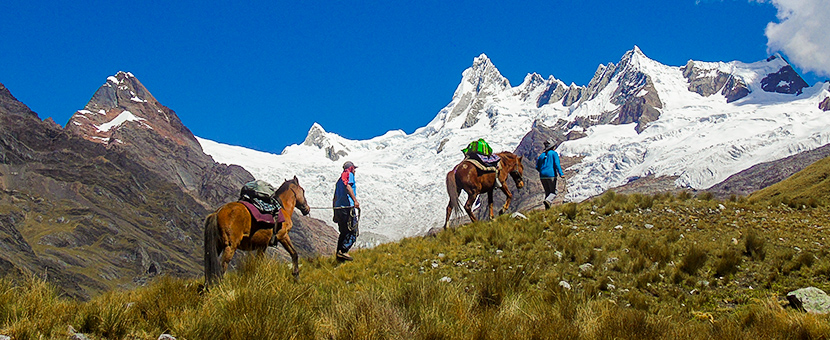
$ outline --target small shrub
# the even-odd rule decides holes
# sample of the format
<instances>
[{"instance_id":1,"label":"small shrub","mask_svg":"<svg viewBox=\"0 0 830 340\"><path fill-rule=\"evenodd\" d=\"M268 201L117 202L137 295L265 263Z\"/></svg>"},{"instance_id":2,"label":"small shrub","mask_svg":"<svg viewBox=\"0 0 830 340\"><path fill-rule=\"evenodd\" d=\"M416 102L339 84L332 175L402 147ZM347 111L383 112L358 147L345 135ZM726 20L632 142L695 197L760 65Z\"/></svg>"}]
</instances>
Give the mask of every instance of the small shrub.
<instances>
[{"instance_id":1,"label":"small shrub","mask_svg":"<svg viewBox=\"0 0 830 340\"><path fill-rule=\"evenodd\" d=\"M597 199L597 202L599 206L605 206L612 202L616 201L618 195L612 190L608 190Z\"/></svg>"},{"instance_id":2,"label":"small shrub","mask_svg":"<svg viewBox=\"0 0 830 340\"><path fill-rule=\"evenodd\" d=\"M635 195L637 206L642 209L648 209L652 208L655 200L655 197L651 195L641 195L637 194L639 195Z\"/></svg>"},{"instance_id":3,"label":"small shrub","mask_svg":"<svg viewBox=\"0 0 830 340\"><path fill-rule=\"evenodd\" d=\"M722 253L720 258L715 267L715 275L719 277L724 277L736 273L738 269L738 264L740 264L740 255L738 251L731 248L726 248Z\"/></svg>"},{"instance_id":4,"label":"small shrub","mask_svg":"<svg viewBox=\"0 0 830 340\"><path fill-rule=\"evenodd\" d=\"M698 193L697 198L700 200L709 201L713 199L713 194L709 192L703 192L699 194Z\"/></svg>"},{"instance_id":5,"label":"small shrub","mask_svg":"<svg viewBox=\"0 0 830 340\"><path fill-rule=\"evenodd\" d=\"M635 290L631 290L626 296L626 298L629 302L632 308L634 308L638 310L647 311L649 310L649 302L647 296Z\"/></svg>"},{"instance_id":6,"label":"small shrub","mask_svg":"<svg viewBox=\"0 0 830 340\"><path fill-rule=\"evenodd\" d=\"M686 191L682 191L677 194L677 199L681 201L684 201L689 199L693 196L692 195L690 192Z\"/></svg>"},{"instance_id":7,"label":"small shrub","mask_svg":"<svg viewBox=\"0 0 830 340\"><path fill-rule=\"evenodd\" d=\"M815 208L819 206L818 201L813 197L796 197L794 198L786 198L782 199L782 203L786 204L790 208L794 209Z\"/></svg>"},{"instance_id":8,"label":"small shrub","mask_svg":"<svg viewBox=\"0 0 830 340\"><path fill-rule=\"evenodd\" d=\"M562 212L568 219L572 220L576 217L577 213L577 209L578 207L577 203L569 202L571 203L567 203L562 206Z\"/></svg>"},{"instance_id":9,"label":"small shrub","mask_svg":"<svg viewBox=\"0 0 830 340\"><path fill-rule=\"evenodd\" d=\"M758 260L762 261L766 258L765 239L757 235L753 230L750 230L746 237L745 244L745 249L744 254L751 257L754 260Z\"/></svg>"},{"instance_id":10,"label":"small shrub","mask_svg":"<svg viewBox=\"0 0 830 340\"><path fill-rule=\"evenodd\" d=\"M689 251L684 257L679 269L685 273L691 275L695 275L699 269L704 266L708 258L707 252L694 244L689 250Z\"/></svg>"},{"instance_id":11,"label":"small shrub","mask_svg":"<svg viewBox=\"0 0 830 340\"><path fill-rule=\"evenodd\" d=\"M811 253L803 252L797 256L793 259L791 263L784 268L784 272L788 274L793 271L797 271L804 267L808 267L812 266L815 260L814 256Z\"/></svg>"}]
</instances>

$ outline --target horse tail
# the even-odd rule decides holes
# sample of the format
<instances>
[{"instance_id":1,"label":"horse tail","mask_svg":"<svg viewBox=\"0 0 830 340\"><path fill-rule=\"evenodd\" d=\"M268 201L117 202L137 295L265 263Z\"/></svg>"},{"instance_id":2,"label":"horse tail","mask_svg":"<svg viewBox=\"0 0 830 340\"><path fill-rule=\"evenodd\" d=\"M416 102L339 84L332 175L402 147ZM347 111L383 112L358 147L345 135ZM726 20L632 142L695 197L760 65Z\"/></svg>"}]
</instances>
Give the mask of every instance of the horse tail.
<instances>
[{"instance_id":1,"label":"horse tail","mask_svg":"<svg viewBox=\"0 0 830 340\"><path fill-rule=\"evenodd\" d=\"M447 191L450 199L447 210L447 217L444 228L446 229L449 225L450 217L455 212L460 212L462 208L460 204L459 197L459 192L457 184L455 177L456 169L454 168L453 170L447 173L446 180Z\"/></svg>"},{"instance_id":2,"label":"horse tail","mask_svg":"<svg viewBox=\"0 0 830 340\"><path fill-rule=\"evenodd\" d=\"M220 270L218 249L219 229L216 213L212 213L206 218L205 223L204 246L204 258L206 286L210 286L212 282L219 278L221 274Z\"/></svg>"}]
</instances>

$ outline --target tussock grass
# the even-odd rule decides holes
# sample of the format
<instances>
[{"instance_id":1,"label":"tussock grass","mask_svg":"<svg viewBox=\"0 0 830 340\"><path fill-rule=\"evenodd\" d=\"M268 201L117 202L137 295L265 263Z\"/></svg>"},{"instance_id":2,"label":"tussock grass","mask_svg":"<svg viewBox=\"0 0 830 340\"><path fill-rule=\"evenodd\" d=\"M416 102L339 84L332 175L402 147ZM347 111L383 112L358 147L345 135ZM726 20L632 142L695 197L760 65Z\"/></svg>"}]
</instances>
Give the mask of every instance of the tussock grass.
<instances>
[{"instance_id":1,"label":"tussock grass","mask_svg":"<svg viewBox=\"0 0 830 340\"><path fill-rule=\"evenodd\" d=\"M682 192L676 195L622 195L609 192L591 201L561 205L546 211L527 212L528 221L504 217L450 229L429 238L416 237L353 252L356 261L338 265L331 257L302 260L301 282L292 282L289 263L250 255L211 290L203 290L201 278L186 279L158 278L148 286L133 291L113 291L85 302L60 297L42 279L32 276L20 281L0 280L0 332L16 339L67 338L69 326L93 339L154 339L166 332L180 339L247 339L262 338L333 339L745 339L830 338L830 316L812 315L781 307L781 298L791 290L811 285L830 292L830 259L825 248L829 209L821 205L799 209L767 201L752 203L747 200L719 201Z\"/></svg>"}]
</instances>

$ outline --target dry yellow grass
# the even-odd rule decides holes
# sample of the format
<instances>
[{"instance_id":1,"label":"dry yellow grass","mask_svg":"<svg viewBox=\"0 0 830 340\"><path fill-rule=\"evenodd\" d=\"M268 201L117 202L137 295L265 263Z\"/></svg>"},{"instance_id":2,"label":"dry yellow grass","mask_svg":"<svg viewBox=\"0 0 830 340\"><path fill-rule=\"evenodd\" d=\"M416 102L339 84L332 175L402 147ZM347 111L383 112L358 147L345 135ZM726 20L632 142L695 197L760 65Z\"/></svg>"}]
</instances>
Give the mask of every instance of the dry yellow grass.
<instances>
[{"instance_id":1,"label":"dry yellow grass","mask_svg":"<svg viewBox=\"0 0 830 340\"><path fill-rule=\"evenodd\" d=\"M303 260L301 282L292 282L288 264L270 259L246 261L210 291L202 291L201 279L158 279L147 287L131 291L114 291L84 303L60 298L42 281L33 277L22 281L0 280L0 332L16 339L66 338L69 326L93 339L153 339L166 332L180 339L246 339L269 338L308 339L803 339L830 339L830 316L813 315L781 307L781 299L788 291L811 285L830 292L830 258L827 253L828 208L823 205L795 207L768 199L719 201L690 195L628 196L608 193L593 200L527 213L528 220L501 218L451 229L429 238L413 238L353 252L356 261L338 265L331 257Z\"/></svg>"}]
</instances>

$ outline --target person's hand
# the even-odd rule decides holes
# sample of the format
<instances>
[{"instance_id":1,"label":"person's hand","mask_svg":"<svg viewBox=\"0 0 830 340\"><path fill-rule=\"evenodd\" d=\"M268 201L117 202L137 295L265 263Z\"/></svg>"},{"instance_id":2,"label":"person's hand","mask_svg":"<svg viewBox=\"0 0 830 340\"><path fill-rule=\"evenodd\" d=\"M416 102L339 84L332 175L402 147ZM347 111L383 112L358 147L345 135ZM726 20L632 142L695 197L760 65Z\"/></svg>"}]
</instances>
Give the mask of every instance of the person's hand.
<instances>
[{"instance_id":1,"label":"person's hand","mask_svg":"<svg viewBox=\"0 0 830 340\"><path fill-rule=\"evenodd\" d=\"M355 201L355 206L356 208L360 208L360 204L356 199Z\"/></svg>"}]
</instances>

